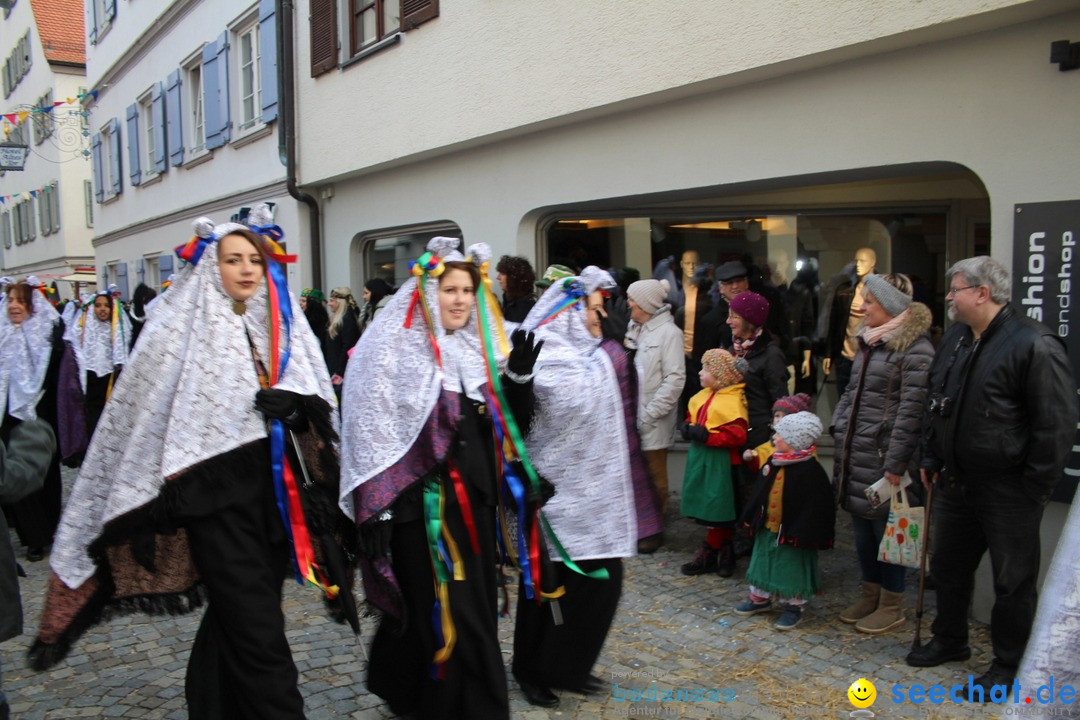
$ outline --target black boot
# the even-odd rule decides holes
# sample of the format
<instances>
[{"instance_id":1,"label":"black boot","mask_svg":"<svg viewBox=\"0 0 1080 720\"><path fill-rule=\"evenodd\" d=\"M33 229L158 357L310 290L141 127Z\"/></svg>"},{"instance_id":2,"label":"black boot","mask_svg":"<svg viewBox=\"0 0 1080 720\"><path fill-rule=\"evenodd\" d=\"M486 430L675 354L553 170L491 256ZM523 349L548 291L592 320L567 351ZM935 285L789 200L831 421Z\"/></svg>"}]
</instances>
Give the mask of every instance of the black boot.
<instances>
[{"instance_id":1,"label":"black boot","mask_svg":"<svg viewBox=\"0 0 1080 720\"><path fill-rule=\"evenodd\" d=\"M722 578L730 578L734 574L735 566L735 558L733 544L731 541L725 541L720 548L717 560L717 575Z\"/></svg>"},{"instance_id":2,"label":"black boot","mask_svg":"<svg viewBox=\"0 0 1080 720\"><path fill-rule=\"evenodd\" d=\"M706 543L702 543L702 547L691 561L681 566L681 571L684 575L693 576L717 571L717 564L718 550L711 547Z\"/></svg>"}]
</instances>

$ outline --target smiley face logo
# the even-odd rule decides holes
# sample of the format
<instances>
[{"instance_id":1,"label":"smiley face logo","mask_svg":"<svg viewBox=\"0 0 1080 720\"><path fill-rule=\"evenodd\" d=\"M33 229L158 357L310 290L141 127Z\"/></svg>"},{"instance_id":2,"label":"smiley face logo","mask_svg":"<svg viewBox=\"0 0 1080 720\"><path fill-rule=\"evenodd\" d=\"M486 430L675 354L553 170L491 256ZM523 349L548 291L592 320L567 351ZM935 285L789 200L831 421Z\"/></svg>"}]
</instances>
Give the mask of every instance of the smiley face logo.
<instances>
[{"instance_id":1,"label":"smiley face logo","mask_svg":"<svg viewBox=\"0 0 1080 720\"><path fill-rule=\"evenodd\" d=\"M860 678L851 685L848 690L848 697L853 706L860 709L870 707L874 702L876 698L876 688L872 683L864 678Z\"/></svg>"}]
</instances>

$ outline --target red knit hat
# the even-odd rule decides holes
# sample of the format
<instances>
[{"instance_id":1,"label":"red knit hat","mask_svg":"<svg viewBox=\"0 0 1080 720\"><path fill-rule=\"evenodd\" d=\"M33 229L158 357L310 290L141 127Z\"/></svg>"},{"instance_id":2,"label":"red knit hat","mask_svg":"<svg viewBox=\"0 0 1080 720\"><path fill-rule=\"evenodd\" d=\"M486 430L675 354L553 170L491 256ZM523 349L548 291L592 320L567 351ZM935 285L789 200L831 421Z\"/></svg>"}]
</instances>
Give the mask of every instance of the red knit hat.
<instances>
[{"instance_id":1,"label":"red knit hat","mask_svg":"<svg viewBox=\"0 0 1080 720\"><path fill-rule=\"evenodd\" d=\"M772 413L782 412L786 415L810 410L812 399L807 393L799 393L795 395L782 397L775 402L772 408Z\"/></svg>"}]
</instances>

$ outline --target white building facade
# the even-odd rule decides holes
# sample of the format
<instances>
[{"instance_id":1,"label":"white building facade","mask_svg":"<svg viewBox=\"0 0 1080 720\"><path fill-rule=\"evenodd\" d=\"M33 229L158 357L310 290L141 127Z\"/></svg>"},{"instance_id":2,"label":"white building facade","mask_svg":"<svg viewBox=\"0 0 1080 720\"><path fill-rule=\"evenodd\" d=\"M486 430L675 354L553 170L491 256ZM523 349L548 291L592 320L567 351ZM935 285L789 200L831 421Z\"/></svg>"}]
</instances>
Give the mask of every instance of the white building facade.
<instances>
[{"instance_id":1,"label":"white building facade","mask_svg":"<svg viewBox=\"0 0 1080 720\"><path fill-rule=\"evenodd\" d=\"M101 281L118 284L125 299L141 281L156 290L179 265L172 250L192 237L192 220L204 215L219 223L238 218L257 202L273 202L276 222L285 230L287 251L296 253L303 232L298 204L287 194L285 169L278 152L276 17L274 0L181 0L169 4L87 0L88 78L99 94L90 108L95 217L94 246ZM290 277L297 277L298 267L289 267Z\"/></svg>"},{"instance_id":2,"label":"white building facade","mask_svg":"<svg viewBox=\"0 0 1080 720\"><path fill-rule=\"evenodd\" d=\"M31 274L56 287L58 298L71 297L72 285L59 279L73 273L77 267L93 264L91 208L86 203L90 174L86 118L80 98L86 92L85 51L81 39L82 5L51 0L33 4L28 0L19 0L6 10L0 28L0 56L4 94L0 141L28 146L24 169L0 172L0 274L20 278Z\"/></svg>"}]
</instances>

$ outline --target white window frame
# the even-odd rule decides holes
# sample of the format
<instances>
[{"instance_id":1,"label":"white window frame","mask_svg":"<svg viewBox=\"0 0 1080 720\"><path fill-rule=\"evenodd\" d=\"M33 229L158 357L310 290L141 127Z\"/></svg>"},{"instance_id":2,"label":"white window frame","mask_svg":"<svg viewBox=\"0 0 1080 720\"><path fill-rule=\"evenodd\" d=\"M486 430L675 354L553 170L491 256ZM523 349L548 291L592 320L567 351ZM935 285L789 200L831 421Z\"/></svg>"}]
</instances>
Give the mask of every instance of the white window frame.
<instances>
[{"instance_id":1,"label":"white window frame","mask_svg":"<svg viewBox=\"0 0 1080 720\"><path fill-rule=\"evenodd\" d=\"M142 282L149 287L155 289L160 288L161 282L159 261L161 256L159 253L152 255L148 255L143 257L143 275Z\"/></svg>"},{"instance_id":2,"label":"white window frame","mask_svg":"<svg viewBox=\"0 0 1080 720\"><path fill-rule=\"evenodd\" d=\"M245 16L231 27L231 44L236 56L229 59L235 69L236 106L234 115L236 131L233 138L234 142L263 128L265 124L262 119L261 56L261 50L259 44L259 27L257 8L255 13ZM245 37L249 38L252 55L247 65L244 64L243 51ZM251 116L245 115L245 102L249 97L252 104ZM249 75L250 87L245 88L245 75Z\"/></svg>"},{"instance_id":3,"label":"white window frame","mask_svg":"<svg viewBox=\"0 0 1080 720\"><path fill-rule=\"evenodd\" d=\"M186 165L197 158L210 153L206 146L206 128L203 85L202 45L198 50L184 60L181 66L183 74L181 91L184 95L182 107L186 108L184 122Z\"/></svg>"},{"instance_id":4,"label":"white window frame","mask_svg":"<svg viewBox=\"0 0 1080 720\"><path fill-rule=\"evenodd\" d=\"M140 169L142 176L140 185L144 185L159 178L160 173L155 170L154 156L155 128L153 124L153 112L152 89L148 89L137 98L140 159Z\"/></svg>"},{"instance_id":5,"label":"white window frame","mask_svg":"<svg viewBox=\"0 0 1080 720\"><path fill-rule=\"evenodd\" d=\"M110 123L105 123L100 132L101 142L101 174L103 182L103 194L102 203L107 202L119 195L112 190L114 184L112 154L112 143L110 127Z\"/></svg>"}]
</instances>

